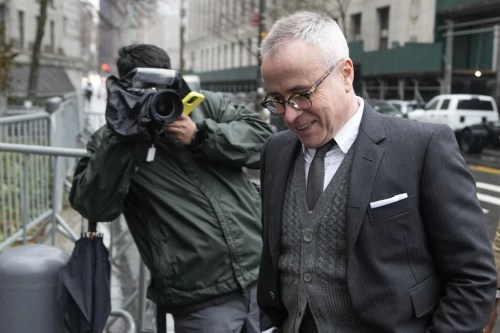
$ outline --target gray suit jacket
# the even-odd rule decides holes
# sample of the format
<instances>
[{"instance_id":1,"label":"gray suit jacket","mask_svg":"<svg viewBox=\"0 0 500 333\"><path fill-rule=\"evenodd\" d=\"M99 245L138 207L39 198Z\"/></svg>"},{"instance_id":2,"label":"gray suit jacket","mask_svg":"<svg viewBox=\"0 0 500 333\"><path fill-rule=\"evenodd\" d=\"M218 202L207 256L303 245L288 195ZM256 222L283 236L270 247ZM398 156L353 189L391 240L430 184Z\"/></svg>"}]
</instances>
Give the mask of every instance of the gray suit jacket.
<instances>
[{"instance_id":1,"label":"gray suit jacket","mask_svg":"<svg viewBox=\"0 0 500 333\"><path fill-rule=\"evenodd\" d=\"M444 332L480 332L488 318L496 294L496 272L485 219L476 195L475 182L462 157L452 130L448 126L426 124L408 120L382 116L366 104L356 143L350 177L346 219L347 245L347 281L351 301L359 317L373 326L373 332ZM282 303L279 291L278 260L280 249L281 220L285 187L294 159L302 146L293 133L286 131L274 135L269 139L262 153L261 168L263 239L263 250L258 288L258 302L263 314L261 325L263 329L273 326L280 327L283 320L288 314ZM377 208L370 208L370 203L395 196L407 192L408 198Z\"/></svg>"}]
</instances>

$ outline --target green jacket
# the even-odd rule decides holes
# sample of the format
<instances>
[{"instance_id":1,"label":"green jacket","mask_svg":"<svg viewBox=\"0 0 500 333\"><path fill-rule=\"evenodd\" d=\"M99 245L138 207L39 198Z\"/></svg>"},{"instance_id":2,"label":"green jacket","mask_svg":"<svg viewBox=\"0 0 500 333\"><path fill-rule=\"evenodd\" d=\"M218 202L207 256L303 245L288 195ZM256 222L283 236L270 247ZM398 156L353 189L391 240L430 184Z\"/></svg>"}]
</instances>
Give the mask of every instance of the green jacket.
<instances>
[{"instance_id":1,"label":"green jacket","mask_svg":"<svg viewBox=\"0 0 500 333\"><path fill-rule=\"evenodd\" d=\"M261 249L260 197L255 185L250 182L243 167L258 168L261 148L272 130L259 114L243 106L231 105L214 93L204 91L205 101L191 115L204 139L195 145L180 146L161 136L157 142L155 159L151 162L145 161L149 144L139 144L125 141L105 125L93 134L87 146L87 154L77 163L70 195L70 203L85 218L95 221L110 221L123 213L142 258L151 273L152 281L148 291L148 298L168 308L188 306L246 287L257 280Z\"/></svg>"}]
</instances>

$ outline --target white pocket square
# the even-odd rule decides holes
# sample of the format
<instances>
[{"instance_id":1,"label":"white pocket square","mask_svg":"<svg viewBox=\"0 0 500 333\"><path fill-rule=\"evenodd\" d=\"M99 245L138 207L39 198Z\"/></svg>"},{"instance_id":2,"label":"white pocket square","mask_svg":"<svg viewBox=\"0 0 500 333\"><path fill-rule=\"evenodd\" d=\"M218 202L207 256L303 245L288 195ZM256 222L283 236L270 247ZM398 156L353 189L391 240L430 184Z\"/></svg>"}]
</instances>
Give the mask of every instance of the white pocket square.
<instances>
[{"instance_id":1,"label":"white pocket square","mask_svg":"<svg viewBox=\"0 0 500 333\"><path fill-rule=\"evenodd\" d=\"M276 332L279 330L275 327L273 327L271 328L266 330L260 333L271 333Z\"/></svg>"},{"instance_id":2,"label":"white pocket square","mask_svg":"<svg viewBox=\"0 0 500 333\"><path fill-rule=\"evenodd\" d=\"M376 208L384 206L404 199L408 197L408 194L406 193L402 193L394 196L393 197L381 200L372 202L370 204L370 208Z\"/></svg>"}]
</instances>

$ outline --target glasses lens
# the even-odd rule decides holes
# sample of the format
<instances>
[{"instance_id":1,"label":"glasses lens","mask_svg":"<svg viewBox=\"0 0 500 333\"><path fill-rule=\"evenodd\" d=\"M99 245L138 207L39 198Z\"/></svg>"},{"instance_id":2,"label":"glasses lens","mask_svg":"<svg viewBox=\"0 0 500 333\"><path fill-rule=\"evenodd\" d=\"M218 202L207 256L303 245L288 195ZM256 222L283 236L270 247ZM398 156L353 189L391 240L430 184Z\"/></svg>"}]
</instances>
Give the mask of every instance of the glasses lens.
<instances>
[{"instance_id":1,"label":"glasses lens","mask_svg":"<svg viewBox=\"0 0 500 333\"><path fill-rule=\"evenodd\" d=\"M263 103L267 109L271 112L275 114L281 114L285 111L282 104L279 102L275 100L270 99Z\"/></svg>"},{"instance_id":2,"label":"glasses lens","mask_svg":"<svg viewBox=\"0 0 500 333\"><path fill-rule=\"evenodd\" d=\"M304 95L296 95L290 99L289 103L294 109L301 110L308 110L312 105L312 103L308 96Z\"/></svg>"}]
</instances>

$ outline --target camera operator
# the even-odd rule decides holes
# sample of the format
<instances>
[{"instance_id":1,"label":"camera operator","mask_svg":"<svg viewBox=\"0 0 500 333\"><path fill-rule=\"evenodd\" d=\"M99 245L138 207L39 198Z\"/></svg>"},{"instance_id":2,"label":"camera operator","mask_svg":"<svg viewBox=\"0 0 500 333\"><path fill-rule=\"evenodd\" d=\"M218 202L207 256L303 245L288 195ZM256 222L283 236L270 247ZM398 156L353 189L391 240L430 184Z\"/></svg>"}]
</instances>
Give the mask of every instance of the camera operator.
<instances>
[{"instance_id":1,"label":"camera operator","mask_svg":"<svg viewBox=\"0 0 500 333\"><path fill-rule=\"evenodd\" d=\"M138 68L170 68L170 58L164 50L153 45L139 44L121 47L117 61L119 78L108 82L107 123L93 134L87 146L87 154L77 163L70 195L70 204L86 218L95 221L111 221L123 213L142 258L151 273L151 282L148 288L148 298L157 304L158 332L165 331L165 312L173 315L176 333L201 332L259 332L256 289L261 249L260 197L257 189L246 176L243 167L258 168L261 148L272 131L260 114L241 105L231 105L215 93L202 90L205 99L189 116L181 115L173 121L159 124L145 111L144 104L135 100L136 95L129 94L130 82L127 74ZM183 80L179 80L179 86L166 86L182 95Z\"/></svg>"}]
</instances>

